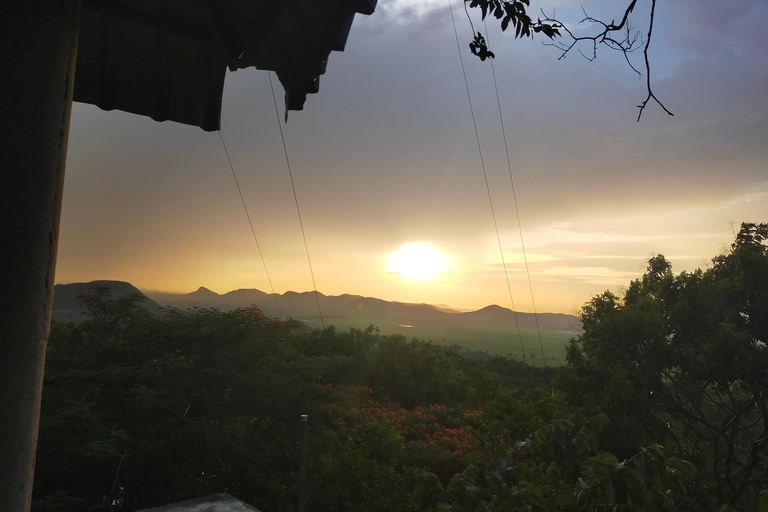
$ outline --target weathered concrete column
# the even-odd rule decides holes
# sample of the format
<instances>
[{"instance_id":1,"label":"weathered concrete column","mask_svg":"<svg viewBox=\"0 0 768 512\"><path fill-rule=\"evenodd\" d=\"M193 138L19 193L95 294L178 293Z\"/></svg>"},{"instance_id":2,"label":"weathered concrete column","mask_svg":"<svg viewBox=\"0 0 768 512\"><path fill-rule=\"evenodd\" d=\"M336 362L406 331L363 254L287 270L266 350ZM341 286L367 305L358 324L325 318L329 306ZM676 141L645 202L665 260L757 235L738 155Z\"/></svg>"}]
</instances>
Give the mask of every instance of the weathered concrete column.
<instances>
[{"instance_id":1,"label":"weathered concrete column","mask_svg":"<svg viewBox=\"0 0 768 512\"><path fill-rule=\"evenodd\" d=\"M3 7L0 17L0 512L26 512L30 508L46 342L48 338L71 107L72 102L81 4L80 0L14 0Z\"/></svg>"}]
</instances>

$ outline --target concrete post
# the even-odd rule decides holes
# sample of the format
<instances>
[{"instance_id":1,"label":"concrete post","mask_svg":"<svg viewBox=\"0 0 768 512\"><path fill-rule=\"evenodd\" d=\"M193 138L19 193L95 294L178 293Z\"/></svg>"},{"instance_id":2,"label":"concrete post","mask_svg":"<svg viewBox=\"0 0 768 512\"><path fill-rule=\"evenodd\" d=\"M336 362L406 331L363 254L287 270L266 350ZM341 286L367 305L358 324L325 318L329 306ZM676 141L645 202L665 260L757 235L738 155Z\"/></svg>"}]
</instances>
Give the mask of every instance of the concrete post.
<instances>
[{"instance_id":1,"label":"concrete post","mask_svg":"<svg viewBox=\"0 0 768 512\"><path fill-rule=\"evenodd\" d=\"M15 0L4 6L0 21L0 512L26 512L30 509L46 342L49 334L56 257L81 8L80 0Z\"/></svg>"}]
</instances>

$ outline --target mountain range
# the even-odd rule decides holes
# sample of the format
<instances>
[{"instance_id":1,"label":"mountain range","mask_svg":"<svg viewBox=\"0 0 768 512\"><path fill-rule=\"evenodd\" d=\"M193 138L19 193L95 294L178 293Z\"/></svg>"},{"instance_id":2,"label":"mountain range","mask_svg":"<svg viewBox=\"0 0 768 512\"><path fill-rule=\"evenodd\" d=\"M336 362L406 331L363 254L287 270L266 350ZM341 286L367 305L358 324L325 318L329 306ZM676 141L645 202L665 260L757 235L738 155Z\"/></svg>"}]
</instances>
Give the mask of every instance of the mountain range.
<instances>
[{"instance_id":1,"label":"mountain range","mask_svg":"<svg viewBox=\"0 0 768 512\"><path fill-rule=\"evenodd\" d=\"M255 304L268 316L278 316L296 318L311 325L320 319L320 310L326 324L340 321L344 324L371 319L378 319L381 324L389 324L417 326L428 323L501 325L515 325L515 318L520 327L535 328L537 320L541 329L577 332L580 328L580 321L576 316L563 314L543 313L538 314L515 312L510 309L496 305L491 305L475 311L462 311L443 304L438 306L424 303L417 304L388 301L376 298L347 294L331 296L313 292L287 292L283 294L269 294L257 289L238 289L221 295L201 286L194 292L186 294L146 292L156 303L178 307L215 307L226 310Z\"/></svg>"},{"instance_id":2,"label":"mountain range","mask_svg":"<svg viewBox=\"0 0 768 512\"><path fill-rule=\"evenodd\" d=\"M97 286L108 287L115 298L123 294L141 293L147 297L142 304L148 310L161 314L162 307L168 306L183 309L195 307L230 310L255 304L269 317L295 318L314 328L331 325L344 330L350 327L363 329L372 324L386 334L400 334L446 344L458 344L470 349L503 354L520 350L524 338L535 350L542 341L553 354L561 354L566 342L580 331L581 327L578 317L564 314L515 312L510 309L493 304L475 311L458 310L444 304L437 305L396 302L350 294L331 296L313 292L287 292L283 294L270 294L257 289L238 289L221 295L202 286L192 293L180 294L149 291L145 293L128 283L119 281L95 281L55 286L53 319L79 321L86 319L85 310L76 298L80 291L87 291ZM520 336L520 345L510 339Z\"/></svg>"}]
</instances>

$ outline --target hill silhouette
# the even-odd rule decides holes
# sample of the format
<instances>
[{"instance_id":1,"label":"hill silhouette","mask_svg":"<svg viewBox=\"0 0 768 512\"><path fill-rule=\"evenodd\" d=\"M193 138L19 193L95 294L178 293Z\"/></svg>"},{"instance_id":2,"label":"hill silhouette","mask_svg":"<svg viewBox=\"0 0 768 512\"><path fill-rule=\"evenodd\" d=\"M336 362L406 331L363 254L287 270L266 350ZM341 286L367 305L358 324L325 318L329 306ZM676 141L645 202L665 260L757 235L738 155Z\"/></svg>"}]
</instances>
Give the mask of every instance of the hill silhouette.
<instances>
[{"instance_id":1,"label":"hill silhouette","mask_svg":"<svg viewBox=\"0 0 768 512\"><path fill-rule=\"evenodd\" d=\"M52 319L60 321L72 321L78 324L88 319L85 308L77 299L79 292L88 292L97 287L101 287L109 289L112 298L117 298L123 295L141 294L146 297L139 305L154 313L159 313L161 309L160 305L138 289L129 283L121 281L109 280L99 280L84 283L56 284L54 289Z\"/></svg>"},{"instance_id":2,"label":"hill silhouette","mask_svg":"<svg viewBox=\"0 0 768 512\"><path fill-rule=\"evenodd\" d=\"M498 305L491 305L476 311L460 311L444 304L439 305L406 303L348 294L333 296L312 292L287 292L283 294L270 294L257 289L240 289L221 294L200 286L195 292L180 294L149 291L143 294L149 297L142 305L149 310L159 313L163 305L183 309L195 307L230 310L255 304L269 317L293 318L302 322L311 328L333 325L342 330L352 327L363 329L372 324L386 334L399 334L448 345L458 344L472 351L481 350L491 354L512 355L522 359L521 345L526 354L533 352L540 353L541 342L548 358L561 361L565 343L582 329L577 316L563 314L539 313L538 317L532 313L516 312ZM54 294L54 319L80 322L86 319L83 308L76 301L77 293L98 285L109 287L115 297L125 293L144 293L128 283L117 281L95 281L88 283L57 285ZM318 301L322 312L322 321L318 309Z\"/></svg>"},{"instance_id":3,"label":"hill silhouette","mask_svg":"<svg viewBox=\"0 0 768 512\"><path fill-rule=\"evenodd\" d=\"M340 329L352 327L363 329L372 324L386 334L399 334L448 345L458 344L472 351L483 351L493 354L509 355L522 359L521 349L531 359L530 353L540 354L542 345L548 359L562 361L566 342L581 330L580 320L574 315L546 313L535 314L519 312L497 305L491 305L476 311L460 311L444 304L439 305L406 303L348 294L332 296L311 292L287 292L283 294L269 294L257 289L241 289L222 294L217 294L205 288L201 288L190 294L147 293L159 303L183 308L194 307L216 307L226 311L256 303L266 316L293 318L313 327L333 325ZM322 312L322 323L318 309L318 301ZM540 364L540 358L533 363Z\"/></svg>"},{"instance_id":4,"label":"hill silhouette","mask_svg":"<svg viewBox=\"0 0 768 512\"><path fill-rule=\"evenodd\" d=\"M440 305L405 303L347 294L332 296L311 292L287 292L283 294L269 294L257 289L241 289L219 294L201 286L197 291L187 294L148 292L149 296L160 304L181 307L216 307L227 310L256 303L267 316L286 316L306 321L319 320L318 300L325 320L349 320L378 319L377 325L409 322L415 325L427 324L437 322L454 325L515 325L515 316L520 327L536 328L535 314L514 311L497 305L490 305L477 311L465 312L451 308L444 304ZM580 331L580 321L575 315L538 313L539 327L543 329L576 332Z\"/></svg>"}]
</instances>

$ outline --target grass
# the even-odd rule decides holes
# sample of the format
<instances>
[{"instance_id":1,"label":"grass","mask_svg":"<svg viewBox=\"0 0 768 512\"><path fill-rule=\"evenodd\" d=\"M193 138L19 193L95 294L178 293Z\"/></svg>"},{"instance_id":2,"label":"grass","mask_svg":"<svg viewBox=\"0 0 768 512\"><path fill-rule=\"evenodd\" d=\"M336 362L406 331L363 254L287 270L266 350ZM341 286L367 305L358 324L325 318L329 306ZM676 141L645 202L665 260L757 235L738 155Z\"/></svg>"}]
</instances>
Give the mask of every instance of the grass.
<instances>
[{"instance_id":1,"label":"grass","mask_svg":"<svg viewBox=\"0 0 768 512\"><path fill-rule=\"evenodd\" d=\"M490 354L504 356L521 360L525 359L532 366L543 366L542 349L548 366L557 366L564 363L566 343L579 333L572 332L541 329L541 344L536 328L521 327L519 334L516 326L482 325L464 325L430 324L408 327L400 325L378 322L374 319L357 319L353 323L346 319L333 318L326 323L335 325L337 329L342 330L352 327L364 329L370 324L377 325L383 334L400 334L408 338L416 338L444 345L460 345L471 351L483 351ZM316 328L315 322L306 322Z\"/></svg>"}]
</instances>

